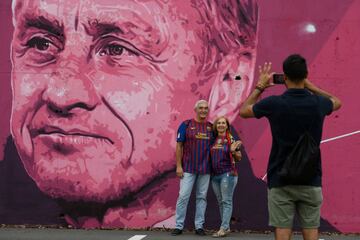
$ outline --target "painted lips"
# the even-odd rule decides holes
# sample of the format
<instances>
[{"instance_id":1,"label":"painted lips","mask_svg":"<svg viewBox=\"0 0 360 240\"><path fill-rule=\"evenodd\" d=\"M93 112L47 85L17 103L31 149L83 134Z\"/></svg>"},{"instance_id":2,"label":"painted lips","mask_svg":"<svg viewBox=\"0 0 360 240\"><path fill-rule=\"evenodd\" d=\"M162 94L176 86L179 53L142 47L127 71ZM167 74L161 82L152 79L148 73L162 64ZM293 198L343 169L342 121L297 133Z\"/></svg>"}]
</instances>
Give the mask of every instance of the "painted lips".
<instances>
[{"instance_id":1,"label":"painted lips","mask_svg":"<svg viewBox=\"0 0 360 240\"><path fill-rule=\"evenodd\" d=\"M39 138L50 141L57 144L64 145L71 145L75 147L77 145L82 145L97 144L95 145L102 144L108 144L112 145L115 143L109 138L101 135L78 129L62 130L64 129L54 126L45 126L38 129L34 129L30 131L32 139L33 138L41 137Z\"/></svg>"}]
</instances>

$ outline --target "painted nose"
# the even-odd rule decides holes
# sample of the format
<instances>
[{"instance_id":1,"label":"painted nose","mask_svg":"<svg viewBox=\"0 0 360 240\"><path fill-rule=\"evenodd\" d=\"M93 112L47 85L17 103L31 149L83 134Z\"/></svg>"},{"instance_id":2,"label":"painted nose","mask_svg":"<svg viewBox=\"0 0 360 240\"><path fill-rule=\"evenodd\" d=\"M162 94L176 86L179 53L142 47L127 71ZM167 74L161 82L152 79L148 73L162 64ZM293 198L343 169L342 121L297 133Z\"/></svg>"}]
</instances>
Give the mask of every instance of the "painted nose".
<instances>
[{"instance_id":1,"label":"painted nose","mask_svg":"<svg viewBox=\"0 0 360 240\"><path fill-rule=\"evenodd\" d=\"M92 111L100 101L100 98L97 94L96 90L88 77L84 74L80 72L80 68L78 73L71 71L65 70L61 72L54 74L50 80L47 88L44 92L42 96L44 101L45 101L50 112L54 113L57 115L66 117L78 111Z\"/></svg>"}]
</instances>

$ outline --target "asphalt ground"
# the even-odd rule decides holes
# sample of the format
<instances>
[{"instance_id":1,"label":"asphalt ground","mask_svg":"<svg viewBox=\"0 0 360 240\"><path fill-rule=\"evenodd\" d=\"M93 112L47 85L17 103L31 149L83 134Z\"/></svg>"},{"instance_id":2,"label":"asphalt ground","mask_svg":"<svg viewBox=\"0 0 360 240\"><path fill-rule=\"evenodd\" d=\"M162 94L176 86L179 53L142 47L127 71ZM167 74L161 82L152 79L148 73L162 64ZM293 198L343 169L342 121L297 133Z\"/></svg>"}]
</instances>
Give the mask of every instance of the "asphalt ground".
<instances>
[{"instance_id":1,"label":"asphalt ground","mask_svg":"<svg viewBox=\"0 0 360 240\"><path fill-rule=\"evenodd\" d=\"M2 227L0 230L0 239L3 240L116 240L184 240L200 240L215 239L211 236L212 232L208 231L206 236L198 236L194 234L194 232L187 231L180 235L176 236L171 236L170 231L160 230L154 230L150 231L142 230L94 230L72 229L64 229L44 228L40 227L36 228L26 228L18 227L14 228L10 227ZM274 236L272 232L266 233L232 232L224 239L231 240L239 239L244 240L261 240L274 239ZM360 240L360 235L354 234L344 235L346 234L336 234L321 234L320 240ZM293 239L298 240L302 239L301 234L295 232Z\"/></svg>"}]
</instances>

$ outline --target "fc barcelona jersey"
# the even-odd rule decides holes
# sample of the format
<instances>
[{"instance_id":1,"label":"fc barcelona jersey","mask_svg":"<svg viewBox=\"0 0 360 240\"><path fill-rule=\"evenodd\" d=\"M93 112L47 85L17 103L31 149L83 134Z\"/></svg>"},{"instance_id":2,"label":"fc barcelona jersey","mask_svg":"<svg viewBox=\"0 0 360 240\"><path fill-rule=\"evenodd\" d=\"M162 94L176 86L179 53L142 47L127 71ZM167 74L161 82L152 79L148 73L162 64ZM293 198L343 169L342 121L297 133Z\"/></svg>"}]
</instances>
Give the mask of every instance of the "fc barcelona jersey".
<instances>
[{"instance_id":1,"label":"fc barcelona jersey","mask_svg":"<svg viewBox=\"0 0 360 240\"><path fill-rule=\"evenodd\" d=\"M211 156L211 162L212 170L214 175L220 175L224 173L230 172L234 169L232 161L230 157L230 145L235 141L233 137L230 137L230 143L228 143L228 139L224 137L218 136L215 140L211 148L210 154Z\"/></svg>"},{"instance_id":2,"label":"fc barcelona jersey","mask_svg":"<svg viewBox=\"0 0 360 240\"><path fill-rule=\"evenodd\" d=\"M177 138L177 142L183 142L183 150L182 165L184 172L192 173L197 174L210 174L210 143L212 135L212 124L209 122L200 123L192 119L184 121L180 126L178 130Z\"/></svg>"}]
</instances>

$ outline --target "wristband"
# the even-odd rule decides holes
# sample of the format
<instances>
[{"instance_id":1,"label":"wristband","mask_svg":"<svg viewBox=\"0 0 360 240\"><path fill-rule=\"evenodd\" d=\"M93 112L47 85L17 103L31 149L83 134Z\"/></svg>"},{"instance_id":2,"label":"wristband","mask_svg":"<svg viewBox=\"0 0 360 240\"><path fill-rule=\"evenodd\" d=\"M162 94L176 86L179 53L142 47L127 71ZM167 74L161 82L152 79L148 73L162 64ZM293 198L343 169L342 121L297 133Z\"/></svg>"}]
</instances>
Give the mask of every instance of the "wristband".
<instances>
[{"instance_id":1,"label":"wristband","mask_svg":"<svg viewBox=\"0 0 360 240\"><path fill-rule=\"evenodd\" d=\"M266 89L259 86L257 86L254 88L260 91L260 93L261 93Z\"/></svg>"}]
</instances>

